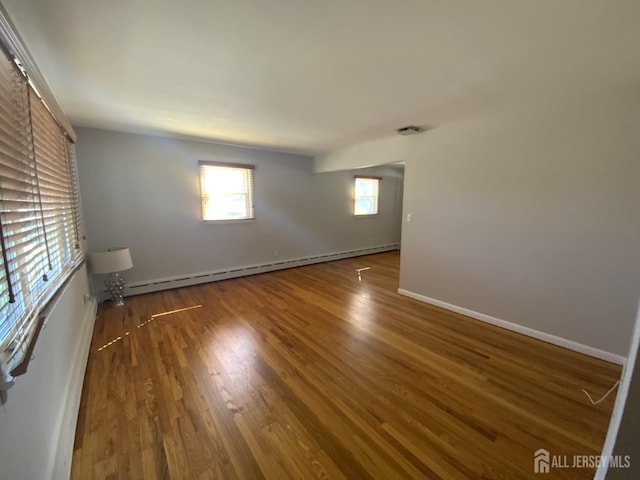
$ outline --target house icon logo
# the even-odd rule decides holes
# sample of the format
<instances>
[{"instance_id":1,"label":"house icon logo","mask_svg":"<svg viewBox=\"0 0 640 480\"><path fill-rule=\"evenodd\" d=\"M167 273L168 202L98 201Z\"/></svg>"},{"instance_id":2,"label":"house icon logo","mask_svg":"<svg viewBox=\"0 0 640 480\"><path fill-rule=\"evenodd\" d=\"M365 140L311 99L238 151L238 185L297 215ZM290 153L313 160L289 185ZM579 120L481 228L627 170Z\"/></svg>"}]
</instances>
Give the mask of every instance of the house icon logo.
<instances>
[{"instance_id":1,"label":"house icon logo","mask_svg":"<svg viewBox=\"0 0 640 480\"><path fill-rule=\"evenodd\" d=\"M534 454L534 473L549 473L550 457L549 452L545 449L538 449Z\"/></svg>"}]
</instances>

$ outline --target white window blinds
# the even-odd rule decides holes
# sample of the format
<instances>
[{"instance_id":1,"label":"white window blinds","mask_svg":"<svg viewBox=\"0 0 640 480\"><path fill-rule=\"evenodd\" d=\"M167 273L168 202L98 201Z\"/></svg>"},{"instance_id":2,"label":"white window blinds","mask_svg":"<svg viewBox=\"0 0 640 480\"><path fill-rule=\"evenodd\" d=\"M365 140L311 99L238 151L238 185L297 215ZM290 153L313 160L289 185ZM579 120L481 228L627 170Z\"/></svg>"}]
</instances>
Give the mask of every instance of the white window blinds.
<instances>
[{"instance_id":1,"label":"white window blinds","mask_svg":"<svg viewBox=\"0 0 640 480\"><path fill-rule=\"evenodd\" d=\"M75 255L79 252L79 240L76 224L75 206L76 202L73 177L74 171L71 166L72 157L70 153L72 146L44 104L38 97L33 90L30 89L33 137L38 177L40 199L45 230L45 236L50 256L49 260L52 268L57 270L74 260Z\"/></svg>"},{"instance_id":2,"label":"white window blinds","mask_svg":"<svg viewBox=\"0 0 640 480\"><path fill-rule=\"evenodd\" d=\"M254 219L253 184L253 172L255 168L253 165L245 165L199 161L200 173L203 221L216 221L250 219Z\"/></svg>"},{"instance_id":3,"label":"white window blinds","mask_svg":"<svg viewBox=\"0 0 640 480\"><path fill-rule=\"evenodd\" d=\"M28 355L33 337L37 334L39 314L83 257L82 226L73 146L52 115L16 64L0 51L0 248L0 386L16 374L15 369Z\"/></svg>"}]
</instances>

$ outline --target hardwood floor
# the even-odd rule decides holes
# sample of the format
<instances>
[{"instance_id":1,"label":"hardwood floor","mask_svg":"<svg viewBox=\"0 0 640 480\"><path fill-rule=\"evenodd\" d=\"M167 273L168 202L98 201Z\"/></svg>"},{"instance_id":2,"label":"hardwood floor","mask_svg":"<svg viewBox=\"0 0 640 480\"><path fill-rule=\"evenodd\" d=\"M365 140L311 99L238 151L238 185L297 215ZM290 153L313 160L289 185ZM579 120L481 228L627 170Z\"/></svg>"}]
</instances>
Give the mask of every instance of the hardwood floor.
<instances>
[{"instance_id":1,"label":"hardwood floor","mask_svg":"<svg viewBox=\"0 0 640 480\"><path fill-rule=\"evenodd\" d=\"M621 377L619 367L397 295L399 253L392 252L128 298L124 308L100 307L84 385L72 465L72 479L284 479L288 478L393 479L417 478L472 479L541 478L533 470L533 452L542 447L559 456L600 454L615 395L592 407L581 388L598 397ZM553 469L545 478L592 478L594 469ZM356 268L370 267L358 282Z\"/></svg>"}]
</instances>

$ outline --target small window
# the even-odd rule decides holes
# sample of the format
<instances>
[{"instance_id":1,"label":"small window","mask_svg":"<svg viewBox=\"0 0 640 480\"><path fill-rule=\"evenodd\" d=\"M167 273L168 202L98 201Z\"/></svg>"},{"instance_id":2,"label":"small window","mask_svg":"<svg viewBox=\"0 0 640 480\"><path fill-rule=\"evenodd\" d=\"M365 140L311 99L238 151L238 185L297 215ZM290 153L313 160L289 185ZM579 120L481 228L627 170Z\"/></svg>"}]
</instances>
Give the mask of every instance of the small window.
<instances>
[{"instance_id":1,"label":"small window","mask_svg":"<svg viewBox=\"0 0 640 480\"><path fill-rule=\"evenodd\" d=\"M374 215L378 213L378 198L380 177L369 177L355 176L355 183L354 210L354 215L359 216L370 215Z\"/></svg>"},{"instance_id":2,"label":"small window","mask_svg":"<svg viewBox=\"0 0 640 480\"><path fill-rule=\"evenodd\" d=\"M254 219L253 191L253 172L255 168L253 165L244 165L199 161L200 170L202 213L204 221L218 221Z\"/></svg>"}]
</instances>

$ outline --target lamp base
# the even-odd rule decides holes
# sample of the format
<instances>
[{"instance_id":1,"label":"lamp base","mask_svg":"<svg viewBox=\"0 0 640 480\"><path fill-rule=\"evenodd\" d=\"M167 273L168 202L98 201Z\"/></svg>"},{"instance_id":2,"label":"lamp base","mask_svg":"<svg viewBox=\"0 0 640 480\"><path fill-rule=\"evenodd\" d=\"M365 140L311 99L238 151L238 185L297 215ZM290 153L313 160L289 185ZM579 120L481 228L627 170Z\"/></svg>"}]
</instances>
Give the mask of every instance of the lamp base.
<instances>
[{"instance_id":1,"label":"lamp base","mask_svg":"<svg viewBox=\"0 0 640 480\"><path fill-rule=\"evenodd\" d=\"M117 273L110 273L105 281L106 286L111 295L112 306L124 306L123 296L125 284L124 278Z\"/></svg>"}]
</instances>

